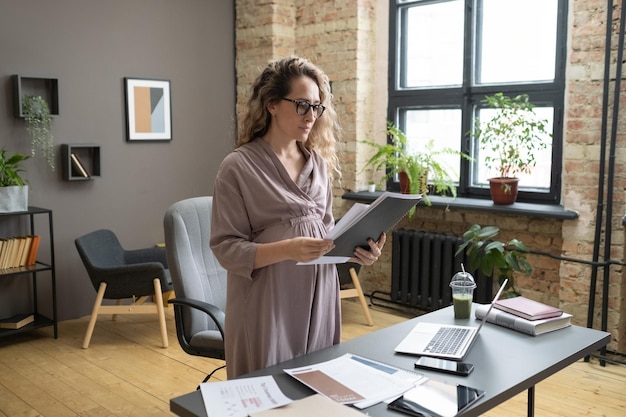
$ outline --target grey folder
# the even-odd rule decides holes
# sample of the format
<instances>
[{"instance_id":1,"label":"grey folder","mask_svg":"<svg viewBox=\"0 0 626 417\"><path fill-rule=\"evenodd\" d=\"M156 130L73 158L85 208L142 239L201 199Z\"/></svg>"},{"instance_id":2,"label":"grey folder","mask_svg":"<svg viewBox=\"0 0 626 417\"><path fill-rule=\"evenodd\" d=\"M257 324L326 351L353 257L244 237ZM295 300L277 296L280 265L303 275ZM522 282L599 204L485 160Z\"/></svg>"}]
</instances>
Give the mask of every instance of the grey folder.
<instances>
[{"instance_id":1,"label":"grey folder","mask_svg":"<svg viewBox=\"0 0 626 417\"><path fill-rule=\"evenodd\" d=\"M368 237L378 241L380 234L389 230L403 218L422 198L420 194L404 194L388 192L383 192L372 204L368 205L357 203L346 213L331 232L334 237L335 248L324 256L352 257L355 249L358 245L369 250Z\"/></svg>"}]
</instances>

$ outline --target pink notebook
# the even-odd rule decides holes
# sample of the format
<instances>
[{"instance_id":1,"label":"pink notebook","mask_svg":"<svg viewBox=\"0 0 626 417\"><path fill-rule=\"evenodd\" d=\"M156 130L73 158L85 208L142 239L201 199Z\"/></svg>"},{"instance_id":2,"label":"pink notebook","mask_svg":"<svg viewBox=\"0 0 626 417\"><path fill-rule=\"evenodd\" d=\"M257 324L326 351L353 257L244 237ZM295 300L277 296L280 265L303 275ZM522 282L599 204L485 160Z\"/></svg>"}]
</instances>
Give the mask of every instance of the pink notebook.
<instances>
[{"instance_id":1,"label":"pink notebook","mask_svg":"<svg viewBox=\"0 0 626 417\"><path fill-rule=\"evenodd\" d=\"M561 316L563 311L557 308L520 296L512 298L497 301L494 307L497 309L510 313L529 320L535 320Z\"/></svg>"}]
</instances>

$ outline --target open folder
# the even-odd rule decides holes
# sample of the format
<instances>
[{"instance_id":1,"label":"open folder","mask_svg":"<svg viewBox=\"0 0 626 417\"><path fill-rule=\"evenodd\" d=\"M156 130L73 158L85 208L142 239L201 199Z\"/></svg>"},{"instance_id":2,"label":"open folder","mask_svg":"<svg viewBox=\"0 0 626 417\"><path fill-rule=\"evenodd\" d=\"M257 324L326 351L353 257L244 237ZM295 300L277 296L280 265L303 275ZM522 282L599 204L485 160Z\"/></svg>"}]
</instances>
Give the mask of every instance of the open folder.
<instances>
[{"instance_id":1,"label":"open folder","mask_svg":"<svg viewBox=\"0 0 626 417\"><path fill-rule=\"evenodd\" d=\"M322 257L308 264L337 263L345 263L354 253L354 249L358 246L369 249L367 241L370 237L377 241L381 233L388 231L402 219L423 197L419 194L404 194L389 192L383 192L372 204L355 203L333 228L325 238L334 240L335 248Z\"/></svg>"}]
</instances>

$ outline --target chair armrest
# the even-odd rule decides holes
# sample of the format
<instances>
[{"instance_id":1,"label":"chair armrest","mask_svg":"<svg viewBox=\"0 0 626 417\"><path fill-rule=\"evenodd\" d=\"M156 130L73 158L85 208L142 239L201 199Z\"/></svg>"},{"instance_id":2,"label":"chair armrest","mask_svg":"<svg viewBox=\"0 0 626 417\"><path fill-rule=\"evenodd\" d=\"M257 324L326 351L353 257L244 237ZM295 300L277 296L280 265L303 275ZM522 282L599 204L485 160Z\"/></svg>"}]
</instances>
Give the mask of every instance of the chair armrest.
<instances>
[{"instance_id":1,"label":"chair armrest","mask_svg":"<svg viewBox=\"0 0 626 417\"><path fill-rule=\"evenodd\" d=\"M128 264L132 264L152 262L160 262L166 270L168 267L166 255L166 251L165 247L152 247L141 249L129 250L125 250L125 259Z\"/></svg>"},{"instance_id":2,"label":"chair armrest","mask_svg":"<svg viewBox=\"0 0 626 417\"><path fill-rule=\"evenodd\" d=\"M224 338L224 331L225 313L219 308L213 305L199 300L187 298L177 298L179 297L168 300L168 303L176 305L184 305L201 311L209 315L216 324L223 338Z\"/></svg>"}]
</instances>

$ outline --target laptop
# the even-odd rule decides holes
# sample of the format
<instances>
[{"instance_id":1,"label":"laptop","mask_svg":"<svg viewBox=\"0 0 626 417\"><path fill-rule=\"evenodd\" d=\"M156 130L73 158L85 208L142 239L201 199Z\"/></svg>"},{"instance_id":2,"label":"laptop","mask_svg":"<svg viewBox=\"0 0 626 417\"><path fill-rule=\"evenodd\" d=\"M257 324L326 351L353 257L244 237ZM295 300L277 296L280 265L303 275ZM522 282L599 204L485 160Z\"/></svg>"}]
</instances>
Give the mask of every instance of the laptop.
<instances>
[{"instance_id":1,"label":"laptop","mask_svg":"<svg viewBox=\"0 0 626 417\"><path fill-rule=\"evenodd\" d=\"M405 338L395 347L395 352L421 356L428 356L453 360L462 360L476 339L481 329L487 320L483 319L478 327L440 324L425 322L419 322ZM505 280L492 301L485 317L487 317L509 281Z\"/></svg>"}]
</instances>

